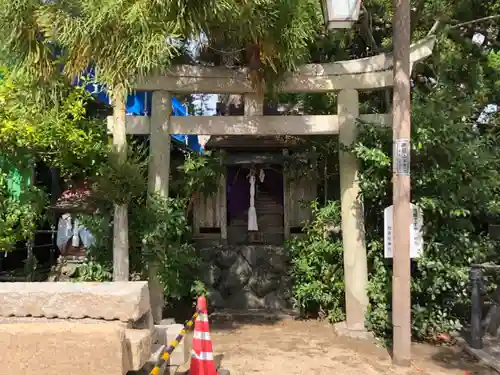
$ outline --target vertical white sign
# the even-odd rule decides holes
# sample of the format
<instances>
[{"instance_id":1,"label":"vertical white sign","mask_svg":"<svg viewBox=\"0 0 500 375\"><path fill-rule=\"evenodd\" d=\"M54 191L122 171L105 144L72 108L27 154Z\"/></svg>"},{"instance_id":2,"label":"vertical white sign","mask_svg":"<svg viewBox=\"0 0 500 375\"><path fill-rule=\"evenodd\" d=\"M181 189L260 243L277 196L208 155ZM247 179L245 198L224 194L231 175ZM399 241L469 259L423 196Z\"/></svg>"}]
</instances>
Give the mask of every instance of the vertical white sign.
<instances>
[{"instance_id":1,"label":"vertical white sign","mask_svg":"<svg viewBox=\"0 0 500 375\"><path fill-rule=\"evenodd\" d=\"M423 251L423 215L422 210L417 206L411 203L412 221L409 229L410 231L410 258L416 258L422 255ZM384 209L384 258L393 258L393 207L392 205Z\"/></svg>"},{"instance_id":2,"label":"vertical white sign","mask_svg":"<svg viewBox=\"0 0 500 375\"><path fill-rule=\"evenodd\" d=\"M397 175L406 176L410 176L410 141L407 139L398 139L394 142L393 159L393 167L394 171Z\"/></svg>"}]
</instances>

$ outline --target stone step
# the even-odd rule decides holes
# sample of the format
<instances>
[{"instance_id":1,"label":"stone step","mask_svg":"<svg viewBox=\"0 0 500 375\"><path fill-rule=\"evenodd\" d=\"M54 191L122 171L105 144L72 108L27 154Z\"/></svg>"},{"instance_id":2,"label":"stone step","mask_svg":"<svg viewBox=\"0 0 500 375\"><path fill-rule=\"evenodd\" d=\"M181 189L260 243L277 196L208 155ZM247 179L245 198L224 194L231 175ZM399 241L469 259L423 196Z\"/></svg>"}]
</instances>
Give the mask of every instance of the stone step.
<instances>
[{"instance_id":1,"label":"stone step","mask_svg":"<svg viewBox=\"0 0 500 375\"><path fill-rule=\"evenodd\" d=\"M258 231L267 234L277 234L284 233L284 229L283 226L278 225L275 225L271 226L261 226L260 230ZM249 233L246 225L244 226L237 226L239 227L232 226L228 227L228 231L233 232Z\"/></svg>"},{"instance_id":2,"label":"stone step","mask_svg":"<svg viewBox=\"0 0 500 375\"><path fill-rule=\"evenodd\" d=\"M263 209L256 208L256 212L258 217L267 216L278 216L283 217L283 213L281 211L266 209L263 210Z\"/></svg>"},{"instance_id":3,"label":"stone step","mask_svg":"<svg viewBox=\"0 0 500 375\"><path fill-rule=\"evenodd\" d=\"M260 213L278 214L283 215L283 210L281 207L275 208L277 207L270 207L262 206L264 207L255 206L257 212ZM248 213L247 209L244 213L245 214L241 214L236 218L240 219L243 219L247 217Z\"/></svg>"},{"instance_id":4,"label":"stone step","mask_svg":"<svg viewBox=\"0 0 500 375\"><path fill-rule=\"evenodd\" d=\"M258 219L262 217L278 217L283 218L283 213L281 212L267 212L256 209L257 217ZM248 220L247 216L243 217L240 217L232 218L231 222L232 221L240 221L245 222Z\"/></svg>"},{"instance_id":5,"label":"stone step","mask_svg":"<svg viewBox=\"0 0 500 375\"><path fill-rule=\"evenodd\" d=\"M282 206L279 204L272 202L260 202L256 201L255 203L255 207L268 208L270 208L278 210L282 210Z\"/></svg>"}]
</instances>

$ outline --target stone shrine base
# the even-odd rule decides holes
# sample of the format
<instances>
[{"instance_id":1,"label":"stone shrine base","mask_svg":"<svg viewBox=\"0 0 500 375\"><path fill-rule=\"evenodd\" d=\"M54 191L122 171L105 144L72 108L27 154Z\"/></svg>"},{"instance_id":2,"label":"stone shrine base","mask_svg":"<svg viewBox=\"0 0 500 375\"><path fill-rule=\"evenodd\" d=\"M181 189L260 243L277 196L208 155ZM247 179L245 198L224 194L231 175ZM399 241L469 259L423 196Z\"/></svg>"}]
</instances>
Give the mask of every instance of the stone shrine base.
<instances>
[{"instance_id":1,"label":"stone shrine base","mask_svg":"<svg viewBox=\"0 0 500 375\"><path fill-rule=\"evenodd\" d=\"M206 270L201 280L208 286L208 301L215 309L229 309L238 310L249 309L286 310L291 308L290 297L291 282L288 275L289 267L289 258L284 247L261 245L217 245L202 249L200 251L203 264L202 269Z\"/></svg>"}]
</instances>

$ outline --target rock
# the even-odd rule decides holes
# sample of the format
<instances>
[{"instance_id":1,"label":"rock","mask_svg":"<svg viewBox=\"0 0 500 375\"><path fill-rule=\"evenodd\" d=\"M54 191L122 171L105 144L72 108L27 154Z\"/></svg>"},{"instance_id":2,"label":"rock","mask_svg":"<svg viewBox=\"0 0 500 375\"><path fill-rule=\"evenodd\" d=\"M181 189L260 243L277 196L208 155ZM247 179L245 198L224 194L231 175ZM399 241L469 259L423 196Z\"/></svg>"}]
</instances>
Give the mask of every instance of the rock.
<instances>
[{"instance_id":1,"label":"rock","mask_svg":"<svg viewBox=\"0 0 500 375\"><path fill-rule=\"evenodd\" d=\"M289 256L286 250L278 246L254 245L224 245L204 249L200 255L203 261L203 275L202 279L209 288L209 301L215 308L264 308L264 305L269 305L269 308L277 308L288 305L290 287L288 274L289 266Z\"/></svg>"},{"instance_id":2,"label":"rock","mask_svg":"<svg viewBox=\"0 0 500 375\"><path fill-rule=\"evenodd\" d=\"M238 257L236 261L232 264L228 271L226 276L221 285L228 295L236 294L239 291L247 284L252 272L251 268L246 261L242 257Z\"/></svg>"},{"instance_id":3,"label":"rock","mask_svg":"<svg viewBox=\"0 0 500 375\"><path fill-rule=\"evenodd\" d=\"M242 246L237 250L240 254L249 264L253 266L257 266L259 263L259 258L262 258L262 255L258 252L262 253L262 247L256 246Z\"/></svg>"},{"instance_id":4,"label":"rock","mask_svg":"<svg viewBox=\"0 0 500 375\"><path fill-rule=\"evenodd\" d=\"M278 249L276 253L271 253L267 261L271 268L272 268L276 271L274 272L282 273L284 274L288 272L289 268L289 260L288 256L284 253L284 251L281 252L280 253Z\"/></svg>"},{"instance_id":5,"label":"rock","mask_svg":"<svg viewBox=\"0 0 500 375\"><path fill-rule=\"evenodd\" d=\"M268 268L261 266L260 265L253 273L249 281L248 285L252 291L256 294L257 297L262 298L271 292L279 287L280 283L280 276L275 274Z\"/></svg>"},{"instance_id":6,"label":"rock","mask_svg":"<svg viewBox=\"0 0 500 375\"><path fill-rule=\"evenodd\" d=\"M248 289L244 289L238 293L233 295L228 299L227 303L227 307L233 309L258 309L264 307L264 302Z\"/></svg>"},{"instance_id":7,"label":"rock","mask_svg":"<svg viewBox=\"0 0 500 375\"><path fill-rule=\"evenodd\" d=\"M203 263L211 263L215 260L217 252L217 249L211 248L204 248L199 250L199 256Z\"/></svg>"},{"instance_id":8,"label":"rock","mask_svg":"<svg viewBox=\"0 0 500 375\"><path fill-rule=\"evenodd\" d=\"M213 289L209 289L207 293L207 297L209 305L217 309L225 307L225 303L223 298L221 294L218 290Z\"/></svg>"},{"instance_id":9,"label":"rock","mask_svg":"<svg viewBox=\"0 0 500 375\"><path fill-rule=\"evenodd\" d=\"M275 310L284 309L288 308L288 304L286 300L280 296L278 292L276 291L272 291L271 293L267 294L264 298L264 304L265 308Z\"/></svg>"},{"instance_id":10,"label":"rock","mask_svg":"<svg viewBox=\"0 0 500 375\"><path fill-rule=\"evenodd\" d=\"M234 262L238 259L238 255L237 251L234 250L236 249L229 247L225 247L227 248L223 248L215 250L217 253L215 260L217 266L218 266L222 269L227 269L231 267Z\"/></svg>"},{"instance_id":11,"label":"rock","mask_svg":"<svg viewBox=\"0 0 500 375\"><path fill-rule=\"evenodd\" d=\"M212 264L206 266L202 272L201 279L208 287L216 287L219 283L221 279L221 271L216 265Z\"/></svg>"},{"instance_id":12,"label":"rock","mask_svg":"<svg viewBox=\"0 0 500 375\"><path fill-rule=\"evenodd\" d=\"M57 281L69 281L76 274L77 270L80 265L79 263L75 263L59 262L56 266L52 267L51 271L48 277L48 281L56 282Z\"/></svg>"},{"instance_id":13,"label":"rock","mask_svg":"<svg viewBox=\"0 0 500 375\"><path fill-rule=\"evenodd\" d=\"M20 317L26 316L56 318L74 318L78 319L87 317L95 319L120 320L125 322L138 320L151 310L149 296L148 285L146 281L140 282L112 282L96 283L50 282L0 283L0 317L7 317L13 316Z\"/></svg>"},{"instance_id":14,"label":"rock","mask_svg":"<svg viewBox=\"0 0 500 375\"><path fill-rule=\"evenodd\" d=\"M154 329L154 321L153 316L151 311L148 311L147 313L143 315L140 319L137 320L132 323L132 328L137 329L155 330Z\"/></svg>"}]
</instances>

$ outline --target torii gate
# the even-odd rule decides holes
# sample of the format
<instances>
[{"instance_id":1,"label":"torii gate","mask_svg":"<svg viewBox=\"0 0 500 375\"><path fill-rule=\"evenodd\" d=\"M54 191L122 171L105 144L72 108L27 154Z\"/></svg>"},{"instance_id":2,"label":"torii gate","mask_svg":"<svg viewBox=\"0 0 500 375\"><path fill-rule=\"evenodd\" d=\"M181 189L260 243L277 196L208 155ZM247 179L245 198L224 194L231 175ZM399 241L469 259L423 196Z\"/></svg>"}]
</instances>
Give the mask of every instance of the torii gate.
<instances>
[{"instance_id":1,"label":"torii gate","mask_svg":"<svg viewBox=\"0 0 500 375\"><path fill-rule=\"evenodd\" d=\"M151 117L129 116L126 121L126 134L150 134L149 189L167 197L170 171L170 134L222 135L329 135L338 134L341 144L350 145L356 138L356 119L386 127L392 125L392 114L359 114L358 90L369 90L393 86L393 59L391 54L381 54L376 56L361 59L322 64L309 64L286 76L280 91L299 93L324 93L338 91L338 115L274 116L262 116L263 99L252 86L246 69L212 68L186 65L174 66L164 75L155 75L140 78L133 89L140 91L153 91ZM359 196L359 163L353 155L340 150L339 159L341 194L342 231L344 254L344 266L347 330L363 331L368 302L367 291L367 257L364 228L363 204ZM243 94L245 116L204 116L176 117L171 115L172 93L184 93ZM435 41L435 37L428 37L410 46L410 66L431 55ZM221 222L221 237L227 238L227 222ZM113 117L108 117L108 130L113 130ZM226 221L223 214L221 221Z\"/></svg>"}]
</instances>

